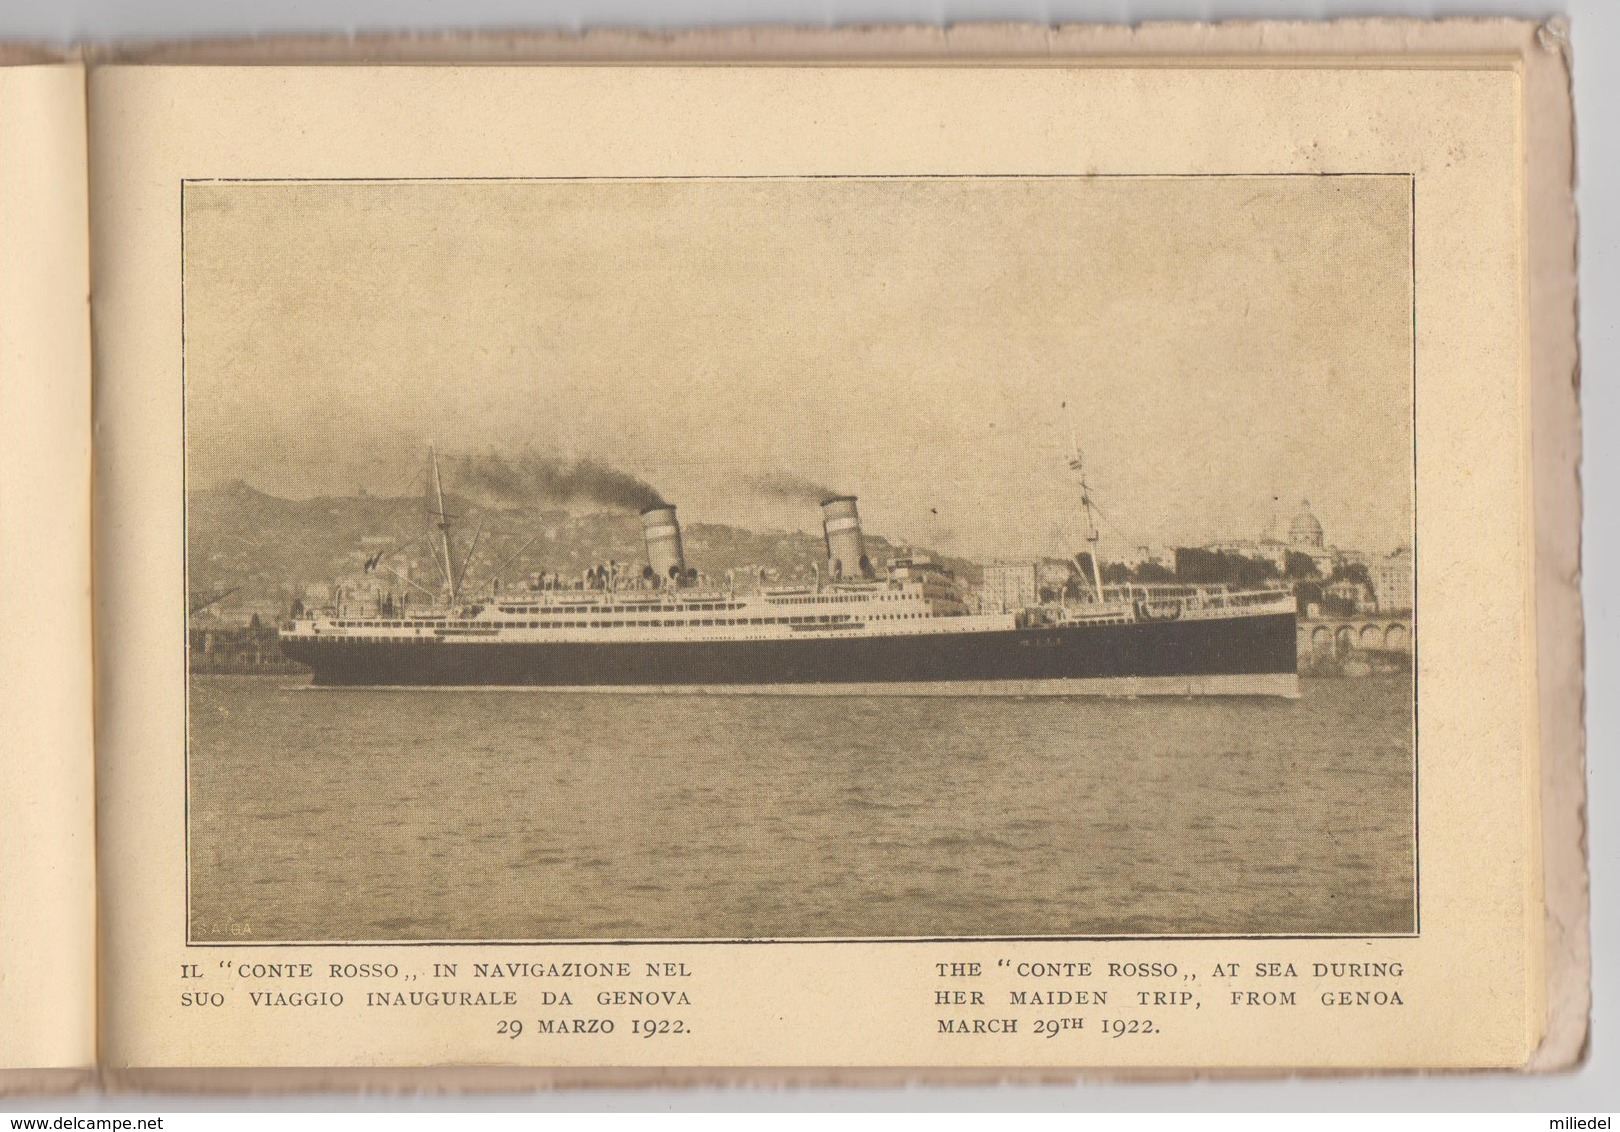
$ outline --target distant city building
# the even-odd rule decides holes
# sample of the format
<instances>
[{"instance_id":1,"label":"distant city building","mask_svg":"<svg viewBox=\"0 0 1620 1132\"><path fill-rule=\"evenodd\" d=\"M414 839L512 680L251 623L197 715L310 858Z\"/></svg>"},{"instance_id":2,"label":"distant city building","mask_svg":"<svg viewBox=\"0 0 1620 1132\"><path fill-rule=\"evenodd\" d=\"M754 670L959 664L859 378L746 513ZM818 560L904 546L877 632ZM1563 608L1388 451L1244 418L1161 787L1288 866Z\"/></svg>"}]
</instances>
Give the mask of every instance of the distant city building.
<instances>
[{"instance_id":1,"label":"distant city building","mask_svg":"<svg viewBox=\"0 0 1620 1132\"><path fill-rule=\"evenodd\" d=\"M1291 547L1276 539L1267 538L1259 540L1225 540L1209 544L1205 549L1215 553L1228 554L1271 563L1282 574L1287 568L1287 557Z\"/></svg>"},{"instance_id":2,"label":"distant city building","mask_svg":"<svg viewBox=\"0 0 1620 1132\"><path fill-rule=\"evenodd\" d=\"M1269 537L1258 539L1230 539L1209 543L1203 549L1213 552L1269 562L1281 573L1286 573L1290 555L1302 555L1310 560L1321 577L1328 578L1336 569L1349 565L1365 565L1371 567L1369 556L1361 551L1344 549L1327 543L1323 526L1312 510L1307 499L1289 525L1287 541Z\"/></svg>"},{"instance_id":3,"label":"distant city building","mask_svg":"<svg viewBox=\"0 0 1620 1132\"><path fill-rule=\"evenodd\" d=\"M1412 610L1414 602L1414 558L1410 548L1400 547L1389 555L1375 561L1369 567L1369 573L1378 607L1382 611Z\"/></svg>"},{"instance_id":4,"label":"distant city building","mask_svg":"<svg viewBox=\"0 0 1620 1132\"><path fill-rule=\"evenodd\" d=\"M1145 565L1154 565L1173 571L1175 567L1174 550L1164 548L1156 549L1143 545L1122 555L1118 561L1128 569L1136 570Z\"/></svg>"},{"instance_id":5,"label":"distant city building","mask_svg":"<svg viewBox=\"0 0 1620 1132\"><path fill-rule=\"evenodd\" d=\"M1011 612L1038 604L1037 565L1032 561L996 561L983 566L983 580L980 591L982 608L987 612Z\"/></svg>"},{"instance_id":6,"label":"distant city building","mask_svg":"<svg viewBox=\"0 0 1620 1132\"><path fill-rule=\"evenodd\" d=\"M1325 532L1321 523L1310 509L1309 500L1302 503L1303 510L1290 523L1288 543L1295 549L1305 551L1312 549L1323 549L1325 540Z\"/></svg>"},{"instance_id":7,"label":"distant city building","mask_svg":"<svg viewBox=\"0 0 1620 1132\"><path fill-rule=\"evenodd\" d=\"M1036 575L1037 589L1043 588L1061 591L1068 584L1069 580L1079 569L1071 560L1063 559L1047 558L1038 561Z\"/></svg>"},{"instance_id":8,"label":"distant city building","mask_svg":"<svg viewBox=\"0 0 1620 1132\"><path fill-rule=\"evenodd\" d=\"M1297 554L1302 554L1310 558L1320 575L1327 576L1345 559L1337 547L1326 545L1323 525L1311 510L1309 501L1305 499L1302 503L1302 510L1290 523L1288 538L1288 551Z\"/></svg>"},{"instance_id":9,"label":"distant city building","mask_svg":"<svg viewBox=\"0 0 1620 1132\"><path fill-rule=\"evenodd\" d=\"M1346 578L1325 587L1323 591L1325 597L1352 605L1356 612L1361 613L1375 612L1379 607L1378 603L1369 588L1362 582Z\"/></svg>"}]
</instances>

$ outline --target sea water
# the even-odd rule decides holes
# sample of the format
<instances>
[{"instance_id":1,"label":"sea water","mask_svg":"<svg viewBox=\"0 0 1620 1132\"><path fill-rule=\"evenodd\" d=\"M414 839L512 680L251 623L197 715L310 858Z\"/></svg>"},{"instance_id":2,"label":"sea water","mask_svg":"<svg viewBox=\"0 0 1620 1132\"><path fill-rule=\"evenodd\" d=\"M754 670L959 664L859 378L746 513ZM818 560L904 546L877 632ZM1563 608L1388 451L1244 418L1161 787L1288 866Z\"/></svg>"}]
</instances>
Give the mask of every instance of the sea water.
<instances>
[{"instance_id":1,"label":"sea water","mask_svg":"<svg viewBox=\"0 0 1620 1132\"><path fill-rule=\"evenodd\" d=\"M1410 677L1301 680L1301 699L1069 699L602 695L512 691L311 689L292 677L193 677L189 699L188 808L190 930L195 941L532 940L1335 934L1411 933L1416 925L1415 761Z\"/></svg>"}]
</instances>

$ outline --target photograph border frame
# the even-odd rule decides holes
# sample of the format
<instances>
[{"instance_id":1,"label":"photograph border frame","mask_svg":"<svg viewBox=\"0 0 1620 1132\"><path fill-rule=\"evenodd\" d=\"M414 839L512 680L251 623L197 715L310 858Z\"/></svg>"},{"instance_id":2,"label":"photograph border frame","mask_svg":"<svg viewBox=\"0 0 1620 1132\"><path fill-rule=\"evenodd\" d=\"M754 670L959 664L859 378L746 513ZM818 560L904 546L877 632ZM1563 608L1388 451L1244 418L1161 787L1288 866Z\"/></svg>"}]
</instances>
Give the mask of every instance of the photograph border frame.
<instances>
[{"instance_id":1,"label":"photograph border frame","mask_svg":"<svg viewBox=\"0 0 1620 1132\"><path fill-rule=\"evenodd\" d=\"M190 610L185 591L189 583L189 435L186 342L186 187L193 185L309 185L484 184L868 181L1091 181L1405 179L1408 183L1408 284L1410 297L1408 388L1410 400L1410 482L1413 601L1411 612L1411 799L1410 828L1412 869L1411 930L1387 932L1242 933L1097 933L1024 935L657 937L537 939L494 939L474 938L317 940L197 939L193 934L190 619L186 613L181 635L186 686L184 696L184 814L186 948L322 948L378 946L401 947L514 947L776 945L1173 941L1360 940L1419 939L1422 925L1421 780L1418 499L1418 443L1417 174L1413 171L1338 170L1317 172L1111 173L797 174L557 176L275 177L187 177L180 181L180 338L182 534L182 609Z\"/></svg>"}]
</instances>

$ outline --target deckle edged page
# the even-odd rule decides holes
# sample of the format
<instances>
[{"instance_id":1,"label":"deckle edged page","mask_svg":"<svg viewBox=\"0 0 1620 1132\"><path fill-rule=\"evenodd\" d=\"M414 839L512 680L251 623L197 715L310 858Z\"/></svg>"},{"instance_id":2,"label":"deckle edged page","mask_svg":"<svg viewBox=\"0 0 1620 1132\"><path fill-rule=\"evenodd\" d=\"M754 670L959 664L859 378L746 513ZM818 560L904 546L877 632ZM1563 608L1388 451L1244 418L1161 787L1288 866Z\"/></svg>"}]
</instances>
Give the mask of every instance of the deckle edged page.
<instances>
[{"instance_id":1,"label":"deckle edged page","mask_svg":"<svg viewBox=\"0 0 1620 1132\"><path fill-rule=\"evenodd\" d=\"M1579 719L1579 611L1568 583L1575 515L1567 75L1556 31L1514 23L914 31L450 43L447 58L556 66L101 66L90 80L99 353L98 608L106 683L101 761L107 1068L138 1082L507 1084L736 1076L752 1065L849 1080L847 1072L1403 1069L1569 1065L1583 1046L1586 974L1578 735L1538 723ZM195 48L195 62L335 60L324 44ZM282 1067L266 1077L175 1075L166 1066Z\"/></svg>"},{"instance_id":2,"label":"deckle edged page","mask_svg":"<svg viewBox=\"0 0 1620 1132\"><path fill-rule=\"evenodd\" d=\"M84 79L83 67L0 46L0 627L0 794L6 809L0 824L0 1091L60 1089L82 1081L95 1060L95 908L90 596L90 377Z\"/></svg>"}]
</instances>

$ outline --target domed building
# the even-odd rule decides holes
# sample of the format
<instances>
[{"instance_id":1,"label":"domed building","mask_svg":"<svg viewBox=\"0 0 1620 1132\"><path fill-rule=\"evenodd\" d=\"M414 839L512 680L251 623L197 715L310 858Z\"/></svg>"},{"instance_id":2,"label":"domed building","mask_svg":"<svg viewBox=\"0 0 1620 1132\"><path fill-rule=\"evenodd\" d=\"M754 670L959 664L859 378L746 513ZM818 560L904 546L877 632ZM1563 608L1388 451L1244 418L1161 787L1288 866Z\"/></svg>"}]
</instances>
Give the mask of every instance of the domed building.
<instances>
[{"instance_id":1,"label":"domed building","mask_svg":"<svg viewBox=\"0 0 1620 1132\"><path fill-rule=\"evenodd\" d=\"M1302 554L1310 558L1321 575L1325 577L1331 574L1336 566L1348 557L1337 548L1326 545L1324 527L1311 509L1309 501L1302 502L1302 510L1290 523L1288 534L1288 553Z\"/></svg>"},{"instance_id":2,"label":"domed building","mask_svg":"<svg viewBox=\"0 0 1620 1132\"><path fill-rule=\"evenodd\" d=\"M1325 534L1323 526L1311 510L1309 501L1305 500L1302 504L1303 510L1291 521L1288 539L1290 546L1307 552L1311 549L1323 549Z\"/></svg>"},{"instance_id":3,"label":"domed building","mask_svg":"<svg viewBox=\"0 0 1620 1132\"><path fill-rule=\"evenodd\" d=\"M1270 562L1280 574L1288 574L1290 557L1303 556L1311 560L1321 578L1328 578L1340 564L1365 561L1362 554L1326 544L1324 527L1312 511L1308 500L1302 502L1302 509L1289 524L1286 542L1269 535L1259 540L1224 540L1206 544L1207 550Z\"/></svg>"}]
</instances>

